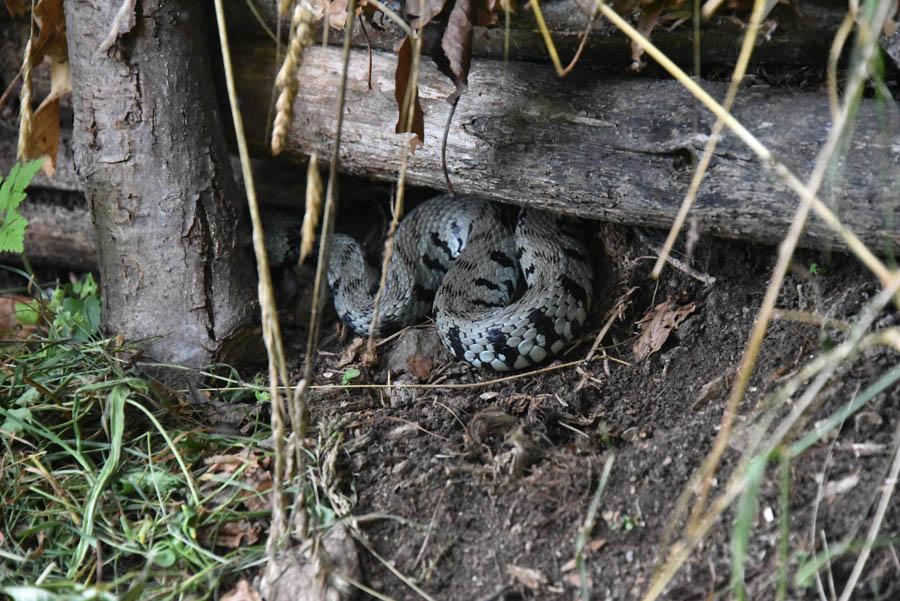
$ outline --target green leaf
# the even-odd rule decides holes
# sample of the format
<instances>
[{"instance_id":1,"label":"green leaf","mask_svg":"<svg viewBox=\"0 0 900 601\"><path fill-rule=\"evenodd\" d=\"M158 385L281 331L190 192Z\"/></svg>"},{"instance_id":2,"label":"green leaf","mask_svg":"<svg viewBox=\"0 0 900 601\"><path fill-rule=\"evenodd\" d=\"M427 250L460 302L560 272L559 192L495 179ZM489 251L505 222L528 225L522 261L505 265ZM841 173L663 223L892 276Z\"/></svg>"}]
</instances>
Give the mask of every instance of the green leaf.
<instances>
[{"instance_id":1,"label":"green leaf","mask_svg":"<svg viewBox=\"0 0 900 601\"><path fill-rule=\"evenodd\" d=\"M26 198L25 190L42 164L44 159L40 159L21 165L17 163L11 168L9 175L0 187L0 251L24 252L24 235L28 222L18 211L19 204Z\"/></svg>"},{"instance_id":2,"label":"green leaf","mask_svg":"<svg viewBox=\"0 0 900 601\"><path fill-rule=\"evenodd\" d=\"M28 220L21 216L16 209L8 209L3 216L0 225L0 251L9 251L17 253L24 253L24 238L25 230L28 224Z\"/></svg>"},{"instance_id":3,"label":"green leaf","mask_svg":"<svg viewBox=\"0 0 900 601\"><path fill-rule=\"evenodd\" d=\"M348 368L344 373L341 380L341 385L346 385L356 378L360 376L361 373L359 369L355 368Z\"/></svg>"},{"instance_id":4,"label":"green leaf","mask_svg":"<svg viewBox=\"0 0 900 601\"><path fill-rule=\"evenodd\" d=\"M143 468L136 468L128 470L119 483L121 490L124 494L132 494L137 490L147 493L157 494L156 492L164 493L181 486L182 480L168 472L158 469L150 471Z\"/></svg>"},{"instance_id":5,"label":"green leaf","mask_svg":"<svg viewBox=\"0 0 900 601\"><path fill-rule=\"evenodd\" d=\"M14 316L16 320L23 324L30 325L34 325L38 322L40 315L38 302L33 300L29 302L16 302L15 307Z\"/></svg>"},{"instance_id":6,"label":"green leaf","mask_svg":"<svg viewBox=\"0 0 900 601\"><path fill-rule=\"evenodd\" d=\"M32 420L32 413L30 409L26 407L10 409L5 420L0 423L0 430L11 435L18 435L22 433L24 423L30 423Z\"/></svg>"},{"instance_id":7,"label":"green leaf","mask_svg":"<svg viewBox=\"0 0 900 601\"><path fill-rule=\"evenodd\" d=\"M89 297L94 298L98 298L98 287L90 271L85 277L83 281L77 282L80 290L78 290L82 299Z\"/></svg>"},{"instance_id":8,"label":"green leaf","mask_svg":"<svg viewBox=\"0 0 900 601\"><path fill-rule=\"evenodd\" d=\"M153 546L152 551L153 562L157 565L163 568L168 568L173 566L177 560L177 555L171 547L170 543L164 542L158 542Z\"/></svg>"},{"instance_id":9,"label":"green leaf","mask_svg":"<svg viewBox=\"0 0 900 601\"><path fill-rule=\"evenodd\" d=\"M99 300L95 297L89 297L84 300L82 309L86 322L85 326L88 334L93 335L99 331L101 305Z\"/></svg>"}]
</instances>

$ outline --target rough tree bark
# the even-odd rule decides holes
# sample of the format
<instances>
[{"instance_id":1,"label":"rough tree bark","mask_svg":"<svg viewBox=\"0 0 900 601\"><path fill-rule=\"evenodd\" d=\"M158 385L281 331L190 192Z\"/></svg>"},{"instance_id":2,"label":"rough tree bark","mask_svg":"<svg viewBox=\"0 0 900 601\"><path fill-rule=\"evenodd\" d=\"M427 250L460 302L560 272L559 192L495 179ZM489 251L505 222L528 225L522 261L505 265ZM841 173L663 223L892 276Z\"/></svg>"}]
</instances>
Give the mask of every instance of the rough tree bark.
<instances>
[{"instance_id":1,"label":"rough tree bark","mask_svg":"<svg viewBox=\"0 0 900 601\"><path fill-rule=\"evenodd\" d=\"M204 26L205 4L145 0L118 14L121 4L97 0L65 0L73 86L75 161L91 210L98 246L103 292L103 321L107 333L122 333L129 339L156 337L146 341L146 353L155 360L198 368L218 360L235 361L254 314L254 272L241 209L215 101Z\"/></svg>"}]
</instances>

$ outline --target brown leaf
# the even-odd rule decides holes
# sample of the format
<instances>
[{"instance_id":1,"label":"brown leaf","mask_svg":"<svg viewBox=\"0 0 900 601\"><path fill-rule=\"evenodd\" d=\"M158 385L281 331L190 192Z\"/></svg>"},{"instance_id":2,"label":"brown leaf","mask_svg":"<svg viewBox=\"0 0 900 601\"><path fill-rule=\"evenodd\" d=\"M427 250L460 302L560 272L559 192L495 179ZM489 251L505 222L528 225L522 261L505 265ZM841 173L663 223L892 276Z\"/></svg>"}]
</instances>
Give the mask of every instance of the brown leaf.
<instances>
[{"instance_id":1,"label":"brown leaf","mask_svg":"<svg viewBox=\"0 0 900 601\"><path fill-rule=\"evenodd\" d=\"M519 582L528 588L535 590L549 582L547 576L540 571L535 569L522 567L511 564L506 565L506 572Z\"/></svg>"},{"instance_id":2,"label":"brown leaf","mask_svg":"<svg viewBox=\"0 0 900 601\"><path fill-rule=\"evenodd\" d=\"M412 40L407 36L402 43L398 51L398 59L395 74L395 97L399 111L399 117L395 129L395 133L414 132L420 146L424 143L424 114L419 99L417 86L412 92L413 102L406 102L408 96L407 89L410 85L410 78L412 67ZM411 127L407 128L409 121L408 107L413 106L412 120ZM411 152L416 149L411 142Z\"/></svg>"},{"instance_id":3,"label":"brown leaf","mask_svg":"<svg viewBox=\"0 0 900 601\"><path fill-rule=\"evenodd\" d=\"M24 157L27 161L44 157L44 162L41 167L41 171L48 177L52 177L56 167L56 161L59 143L60 125L60 111L59 99L44 100L32 117L32 125L25 143Z\"/></svg>"},{"instance_id":4,"label":"brown leaf","mask_svg":"<svg viewBox=\"0 0 900 601\"><path fill-rule=\"evenodd\" d=\"M468 83L467 79L471 61L474 13L475 14L474 0L457 0L450 13L445 31L441 39L441 49L447 58L451 79L456 85L456 90L448 100L452 101L466 91Z\"/></svg>"},{"instance_id":5,"label":"brown leaf","mask_svg":"<svg viewBox=\"0 0 900 601\"><path fill-rule=\"evenodd\" d=\"M341 31L346 26L348 0L309 0L308 4L315 21L322 20L326 15L328 18L328 25L333 28ZM355 9L354 16L361 15L364 11L369 19L374 12L374 7L370 7L365 0L360 0L357 4Z\"/></svg>"},{"instance_id":6,"label":"brown leaf","mask_svg":"<svg viewBox=\"0 0 900 601\"><path fill-rule=\"evenodd\" d=\"M367 340L361 337L355 337L351 343L343 350L335 367L337 368L341 368L353 362L356 358L359 350Z\"/></svg>"},{"instance_id":7,"label":"brown leaf","mask_svg":"<svg viewBox=\"0 0 900 601\"><path fill-rule=\"evenodd\" d=\"M206 470L210 473L223 472L229 474L233 473L245 465L249 464L244 473L258 469L258 460L247 448L237 453L214 455L204 459L204 463L210 467Z\"/></svg>"},{"instance_id":8,"label":"brown leaf","mask_svg":"<svg viewBox=\"0 0 900 601\"><path fill-rule=\"evenodd\" d=\"M34 301L32 298L23 296L5 296L0 298L0 338L8 340L24 340L33 333L37 333L41 329L36 325L24 323L19 318L23 311L33 312L32 308Z\"/></svg>"},{"instance_id":9,"label":"brown leaf","mask_svg":"<svg viewBox=\"0 0 900 601\"><path fill-rule=\"evenodd\" d=\"M420 16L421 0L406 0L406 11L408 15L419 17L410 21L410 27L417 28L421 25L427 24L444 10L448 0L425 0L425 11Z\"/></svg>"},{"instance_id":10,"label":"brown leaf","mask_svg":"<svg viewBox=\"0 0 900 601\"><path fill-rule=\"evenodd\" d=\"M241 579L234 588L221 597L221 601L262 601L262 598L260 594L256 589L252 588L250 584L246 579Z\"/></svg>"},{"instance_id":11,"label":"brown leaf","mask_svg":"<svg viewBox=\"0 0 900 601\"><path fill-rule=\"evenodd\" d=\"M338 30L342 30L346 24L348 0L333 0L326 8L325 12L328 16L329 25L333 28Z\"/></svg>"},{"instance_id":12,"label":"brown leaf","mask_svg":"<svg viewBox=\"0 0 900 601\"><path fill-rule=\"evenodd\" d=\"M580 573L576 572L572 572L565 575L564 580L570 585L574 587L581 587ZM587 584L589 591L593 586L593 582L592 577L588 575L587 580Z\"/></svg>"},{"instance_id":13,"label":"brown leaf","mask_svg":"<svg viewBox=\"0 0 900 601\"><path fill-rule=\"evenodd\" d=\"M41 0L34 9L34 19L41 29L34 47L33 61L35 65L40 64L45 56L50 57L51 91L35 112L32 121L32 126L25 141L24 159L32 159L45 158L41 170L50 178L55 171L60 132L59 99L71 92L71 73L68 58L65 23L61 0Z\"/></svg>"},{"instance_id":14,"label":"brown leaf","mask_svg":"<svg viewBox=\"0 0 900 601\"><path fill-rule=\"evenodd\" d=\"M661 303L648 312L638 323L642 333L633 346L633 350L636 362L640 362L659 350L666 341L671 331L677 328L696 308L696 302L683 306L677 307L675 299L670 297L665 302Z\"/></svg>"},{"instance_id":15,"label":"brown leaf","mask_svg":"<svg viewBox=\"0 0 900 601\"><path fill-rule=\"evenodd\" d=\"M9 14L13 17L24 15L31 9L31 0L5 0L5 5Z\"/></svg>"},{"instance_id":16,"label":"brown leaf","mask_svg":"<svg viewBox=\"0 0 900 601\"><path fill-rule=\"evenodd\" d=\"M268 492L272 487L272 474L261 463L258 455L245 449L237 453L216 455L206 458L203 462L208 465L207 474L200 478L202 482L211 481L218 486L218 480L207 476L217 472L228 474L233 474L242 467L246 466L239 478L245 492L240 492L240 501L251 511L259 511L266 510L269 506L269 497Z\"/></svg>"},{"instance_id":17,"label":"brown leaf","mask_svg":"<svg viewBox=\"0 0 900 601\"><path fill-rule=\"evenodd\" d=\"M239 520L241 521L219 523L214 527L201 533L203 538L216 545L232 549L255 544L259 540L262 529L261 525L257 522L253 523L247 520ZM211 541L210 537L215 537Z\"/></svg>"},{"instance_id":18,"label":"brown leaf","mask_svg":"<svg viewBox=\"0 0 900 601\"><path fill-rule=\"evenodd\" d=\"M649 40L650 34L657 24L662 13L669 5L673 4L672 0L656 0L643 8L640 13L637 26L637 30ZM644 53L643 47L632 41L632 61L631 69L634 71L641 71L647 64L640 59Z\"/></svg>"},{"instance_id":19,"label":"brown leaf","mask_svg":"<svg viewBox=\"0 0 900 601\"><path fill-rule=\"evenodd\" d=\"M413 18L410 25L417 29L421 27L423 48L443 74L450 78L457 88L447 100L453 102L466 91L471 60L474 25L488 26L498 22L498 10L506 6L513 8L514 0L426 0L423 9L420 0L406 0L407 13ZM412 58L412 41L407 37L400 48L397 69L395 73L395 96L401 113L395 131L399 133L409 131L415 132L418 138L410 141L411 152L424 143L424 121L416 89L412 128L407 130L406 91L410 77Z\"/></svg>"},{"instance_id":20,"label":"brown leaf","mask_svg":"<svg viewBox=\"0 0 900 601\"><path fill-rule=\"evenodd\" d=\"M411 355L407 357L407 367L409 372L421 381L427 381L430 376L433 365L432 357L417 355Z\"/></svg>"},{"instance_id":21,"label":"brown leaf","mask_svg":"<svg viewBox=\"0 0 900 601\"><path fill-rule=\"evenodd\" d=\"M35 57L35 64L40 64L44 57L45 53L59 61L68 61L66 37L66 27L62 4L62 0L40 0L34 11L34 18L40 29L39 35L34 47L37 53Z\"/></svg>"}]
</instances>

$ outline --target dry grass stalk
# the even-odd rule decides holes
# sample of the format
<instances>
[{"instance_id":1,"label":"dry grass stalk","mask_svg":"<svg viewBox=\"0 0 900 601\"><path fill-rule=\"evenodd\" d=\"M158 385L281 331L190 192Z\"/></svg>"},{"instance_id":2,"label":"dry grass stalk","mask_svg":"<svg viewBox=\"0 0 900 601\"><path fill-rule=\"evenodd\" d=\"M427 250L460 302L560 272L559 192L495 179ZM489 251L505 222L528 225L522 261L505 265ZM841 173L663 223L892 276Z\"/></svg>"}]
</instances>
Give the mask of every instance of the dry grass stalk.
<instances>
[{"instance_id":1,"label":"dry grass stalk","mask_svg":"<svg viewBox=\"0 0 900 601\"><path fill-rule=\"evenodd\" d=\"M32 107L32 94L33 90L32 79L33 64L32 55L32 41L30 38L26 45L22 70L23 77L20 98L20 114L19 133L17 149L17 158L21 160L25 160L27 142L31 135L33 117L34 115Z\"/></svg>"},{"instance_id":2,"label":"dry grass stalk","mask_svg":"<svg viewBox=\"0 0 900 601\"><path fill-rule=\"evenodd\" d=\"M215 0L215 9L227 87L253 230L253 244L259 277L258 291L261 310L263 338L269 360L269 389L272 405L271 422L276 451L273 469L273 491L283 491L292 474L287 471L295 466L298 472L303 473L303 451L295 446L286 448L285 426L282 414L284 403L279 382L283 383L283 390L290 390L290 385L274 298L274 291L269 268L255 188L243 124L238 105L222 0ZM285 531L286 516L284 495L276 493L272 497L272 522L266 550L270 563L287 540L280 535ZM305 436L305 416L303 395L299 394L298 402L290 405L292 424L291 442L302 441ZM294 462L288 461L285 457L292 452L295 457ZM306 389L304 381L298 387L301 392ZM302 507L302 496L295 505Z\"/></svg>"},{"instance_id":3,"label":"dry grass stalk","mask_svg":"<svg viewBox=\"0 0 900 601\"><path fill-rule=\"evenodd\" d=\"M651 277L658 278L660 274L664 263L668 258L675 241L694 202L701 183L707 171L725 124L723 118L717 118L707 142L701 159L694 173L690 186L651 273ZM740 84L745 74L755 43L760 24L763 18L766 4L764 0L755 0L754 5L731 82L722 105L725 111L730 112L737 95Z\"/></svg>"},{"instance_id":4,"label":"dry grass stalk","mask_svg":"<svg viewBox=\"0 0 900 601\"><path fill-rule=\"evenodd\" d=\"M283 149L290 129L290 125L293 117L293 104L298 90L297 71L302 59L304 49L312 44L314 40L312 24L314 20L312 13L302 4L298 3L294 8L291 24L290 40L284 62L276 78L276 88L280 90L276 105L276 112L272 140L272 153L277 156Z\"/></svg>"},{"instance_id":5,"label":"dry grass stalk","mask_svg":"<svg viewBox=\"0 0 900 601\"><path fill-rule=\"evenodd\" d=\"M367 363L374 362L376 356L375 352L374 331L378 316L381 300L386 284L387 269L393 252L394 236L404 211L405 185L408 161L410 153L409 146L403 144L403 151L397 187L397 195L392 210L392 222L386 240L380 282L374 301L373 317L370 325L367 345L364 358ZM422 39L421 34L416 36L413 49L411 73L405 94L404 105L410 108L413 104L413 99L417 89L419 60L421 55ZM414 111L406 109L407 121L407 132L412 130ZM425 0L420 1L420 14L425 14Z\"/></svg>"},{"instance_id":6,"label":"dry grass stalk","mask_svg":"<svg viewBox=\"0 0 900 601\"><path fill-rule=\"evenodd\" d=\"M301 228L301 248L299 262L303 263L308 255L312 252L322 208L322 183L317 162L317 154L313 153L310 158L307 175L305 212Z\"/></svg>"}]
</instances>

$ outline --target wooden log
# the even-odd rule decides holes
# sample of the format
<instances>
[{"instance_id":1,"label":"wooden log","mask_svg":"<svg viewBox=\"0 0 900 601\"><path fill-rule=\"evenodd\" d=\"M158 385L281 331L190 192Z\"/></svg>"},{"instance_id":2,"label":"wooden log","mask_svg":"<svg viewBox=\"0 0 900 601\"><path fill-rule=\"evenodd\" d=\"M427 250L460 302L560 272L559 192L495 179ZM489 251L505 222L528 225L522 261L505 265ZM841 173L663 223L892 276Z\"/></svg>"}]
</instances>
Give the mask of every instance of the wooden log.
<instances>
[{"instance_id":1,"label":"wooden log","mask_svg":"<svg viewBox=\"0 0 900 601\"><path fill-rule=\"evenodd\" d=\"M802 12L786 4L778 4L768 16L769 26L765 35L761 36L753 56L754 65L777 66L807 65L823 67L832 39L847 9L845 3L835 2L803 3ZM549 62L549 55L533 11L525 2L520 2L520 7L510 18L507 55L505 18L501 17L496 27L475 27L473 38L473 53L476 57ZM739 19L748 17L748 13L737 13L731 10L724 10L701 26L701 60L704 67L735 64L744 32ZM561 59L567 63L575 53L589 21L576 0L550 0L541 3L542 15ZM626 70L631 64L630 40L613 25L601 17L592 29L582 55L582 62L596 66L602 64L614 71ZM229 23L235 34L242 37L265 36L260 20L271 30L277 29L276 8L277 0L251 0L260 18L252 14L247 0L232 0L228 4ZM670 19L652 31L652 41L672 59L687 69L693 62L693 33L689 17L676 26ZM366 36L358 26L354 30L353 44L357 47L367 47L390 51L405 34L388 19L378 19L384 29L367 28ZM328 34L329 43L342 44L343 32L332 29ZM282 20L282 30L286 36L288 17ZM583 0L584 7L593 7L591 0ZM318 39L323 38L320 25Z\"/></svg>"},{"instance_id":2,"label":"wooden log","mask_svg":"<svg viewBox=\"0 0 900 601\"><path fill-rule=\"evenodd\" d=\"M586 64L561 81L549 66L515 62L473 60L469 90L460 101L448 140L447 161L456 192L623 223L667 228L675 217L693 173L691 163L701 151L715 119L675 81L636 79L603 80ZM898 248L896 193L887 187L900 166L900 143L895 112L879 117L876 101L862 100L854 134L822 197L833 204L841 219L865 241L880 250L887 245ZM690 217L701 232L774 243L787 231L798 199L764 170L752 152L730 133L721 141ZM374 51L371 91L366 84L368 61L365 51L352 52L340 156L342 171L385 180L395 180L409 136L394 134L397 111L393 95L395 56ZM826 95L759 86L742 89L733 114L802 178L809 172L825 140L831 118ZM308 48L298 75L300 84L288 153L300 157L316 152L327 158L332 148L341 65L339 48ZM445 188L440 162L440 139L449 106L444 101L454 86L424 59L420 75L420 95L425 112L426 144L410 158L406 181L411 184ZM264 149L265 114L272 83L270 71L257 68L271 60L271 50L261 45L249 45L236 51L238 82L248 131L258 149ZM811 219L802 244L827 248L840 243L839 237L818 219ZM724 84L703 83L715 98L724 96Z\"/></svg>"},{"instance_id":3,"label":"wooden log","mask_svg":"<svg viewBox=\"0 0 900 601\"><path fill-rule=\"evenodd\" d=\"M98 270L97 257L97 247L89 213L84 203L70 203L66 205L44 203L26 202L21 205L22 215L29 220L25 238L26 255L31 263L50 265L78 271L94 271Z\"/></svg>"}]
</instances>

